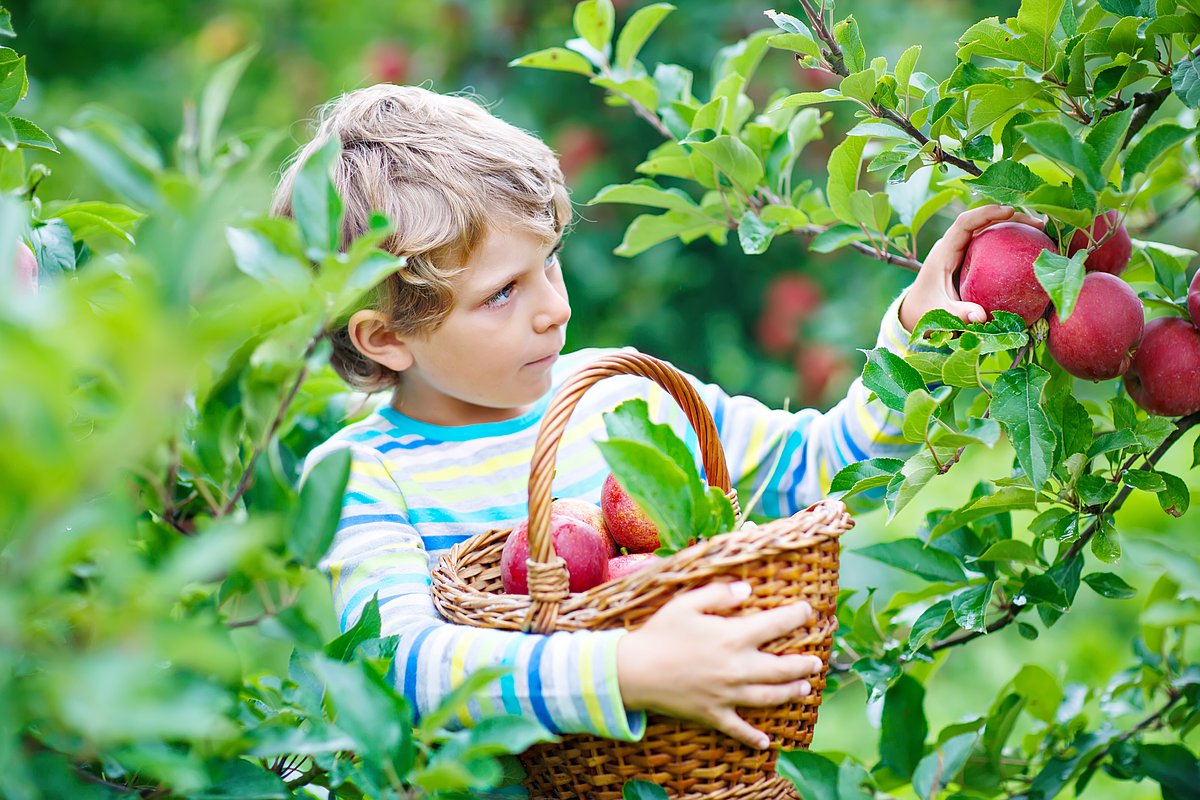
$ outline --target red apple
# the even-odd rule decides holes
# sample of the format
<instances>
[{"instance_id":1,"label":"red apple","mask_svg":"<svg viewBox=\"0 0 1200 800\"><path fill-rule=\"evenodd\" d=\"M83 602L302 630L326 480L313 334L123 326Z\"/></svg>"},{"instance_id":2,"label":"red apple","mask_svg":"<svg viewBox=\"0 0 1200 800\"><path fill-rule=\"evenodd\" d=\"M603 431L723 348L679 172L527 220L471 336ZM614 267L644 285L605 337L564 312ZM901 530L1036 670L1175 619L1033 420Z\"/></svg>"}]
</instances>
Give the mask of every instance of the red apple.
<instances>
[{"instance_id":1,"label":"red apple","mask_svg":"<svg viewBox=\"0 0 1200 800\"><path fill-rule=\"evenodd\" d=\"M963 300L979 304L989 312L1001 310L1020 315L1027 325L1031 325L1044 314L1049 304L1049 297L1036 278L1033 263L1044 249L1057 254L1057 247L1047 235L1037 228L1019 222L1005 222L990 226L974 236L966 250L959 278L959 292Z\"/></svg>"},{"instance_id":2,"label":"red apple","mask_svg":"<svg viewBox=\"0 0 1200 800\"><path fill-rule=\"evenodd\" d=\"M410 69L411 57L406 47L398 41L382 41L372 44L366 55L366 59L373 81L400 84L407 80Z\"/></svg>"},{"instance_id":3,"label":"red apple","mask_svg":"<svg viewBox=\"0 0 1200 800\"><path fill-rule=\"evenodd\" d=\"M1129 262L1132 252L1131 238L1124 224L1118 224L1116 231L1112 236L1086 258L1085 269L1089 271L1098 271L1116 275L1122 274ZM1090 241L1099 241L1119 219L1119 211L1111 210L1095 219L1090 230ZM1072 256L1080 250L1086 250L1089 245L1089 233L1086 229L1076 230L1069 243L1067 255Z\"/></svg>"},{"instance_id":4,"label":"red apple","mask_svg":"<svg viewBox=\"0 0 1200 800\"><path fill-rule=\"evenodd\" d=\"M1200 270L1198 270L1191 280L1187 295L1187 306L1190 317L1194 325L1200 328Z\"/></svg>"},{"instance_id":5,"label":"red apple","mask_svg":"<svg viewBox=\"0 0 1200 800\"><path fill-rule=\"evenodd\" d=\"M38 264L34 252L23 242L19 242L13 259L16 273L16 289L18 294L36 294L38 290Z\"/></svg>"},{"instance_id":6,"label":"red apple","mask_svg":"<svg viewBox=\"0 0 1200 800\"><path fill-rule=\"evenodd\" d=\"M552 547L557 554L565 560L569 577L570 592L582 592L608 580L608 553L607 546L598 531L580 520L561 515L551 514ZM512 594L528 594L528 574L527 561L529 557L528 519L520 523L508 536L501 553L501 577L505 592Z\"/></svg>"},{"instance_id":7,"label":"red apple","mask_svg":"<svg viewBox=\"0 0 1200 800\"><path fill-rule=\"evenodd\" d=\"M608 564L609 580L614 580L637 571L662 558L652 553L631 553L610 558Z\"/></svg>"},{"instance_id":8,"label":"red apple","mask_svg":"<svg viewBox=\"0 0 1200 800\"><path fill-rule=\"evenodd\" d=\"M1047 347L1054 359L1068 372L1077 377L1098 381L1114 378L1125 373L1131 363L1132 355L1142 337L1144 326L1143 307L1141 301L1127 282L1107 272L1093 272L1086 275L1074 310L1065 322L1060 321L1057 312L1050 314Z\"/></svg>"},{"instance_id":9,"label":"red apple","mask_svg":"<svg viewBox=\"0 0 1200 800\"><path fill-rule=\"evenodd\" d=\"M1180 317L1164 317L1153 320L1146 324L1142 341L1124 378L1126 388L1134 402L1149 413L1164 416L1183 416L1200 410L1200 330L1188 320Z\"/></svg>"},{"instance_id":10,"label":"red apple","mask_svg":"<svg viewBox=\"0 0 1200 800\"><path fill-rule=\"evenodd\" d=\"M598 531L608 547L610 557L618 555L619 547L607 530L607 525L600 507L585 500L573 498L558 498L553 501L551 507L551 514L559 514L583 521Z\"/></svg>"},{"instance_id":11,"label":"red apple","mask_svg":"<svg viewBox=\"0 0 1200 800\"><path fill-rule=\"evenodd\" d=\"M657 527L645 514L617 481L614 475L610 473L606 479L602 490L601 505L609 533L622 546L635 553L651 552L661 546Z\"/></svg>"}]
</instances>

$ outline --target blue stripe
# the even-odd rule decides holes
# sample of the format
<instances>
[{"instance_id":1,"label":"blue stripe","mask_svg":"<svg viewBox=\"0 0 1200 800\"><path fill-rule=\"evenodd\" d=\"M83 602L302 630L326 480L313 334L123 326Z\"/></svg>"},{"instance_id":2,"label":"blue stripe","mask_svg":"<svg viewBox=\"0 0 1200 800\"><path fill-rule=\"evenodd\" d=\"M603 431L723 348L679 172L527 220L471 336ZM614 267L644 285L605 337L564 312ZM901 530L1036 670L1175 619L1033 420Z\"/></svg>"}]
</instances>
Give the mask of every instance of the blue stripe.
<instances>
[{"instance_id":1,"label":"blue stripe","mask_svg":"<svg viewBox=\"0 0 1200 800\"><path fill-rule=\"evenodd\" d=\"M343 632L348 628L348 619L351 611L357 609L366 602L368 598L383 589L408 584L417 584L427 587L431 585L431 580L429 576L424 574L407 574L401 575L387 576L355 592L344 607L341 619L341 624Z\"/></svg>"},{"instance_id":2,"label":"blue stripe","mask_svg":"<svg viewBox=\"0 0 1200 800\"><path fill-rule=\"evenodd\" d=\"M420 717L420 710L416 701L417 695L416 687L419 649L424 641L436 628L428 627L421 631L416 637L409 651L406 661L403 691L403 695L412 702L413 710L413 723L418 724Z\"/></svg>"},{"instance_id":3,"label":"blue stripe","mask_svg":"<svg viewBox=\"0 0 1200 800\"><path fill-rule=\"evenodd\" d=\"M356 525L385 522L403 524L409 521L401 514L376 514L374 515L360 515L344 517L340 520L337 529L339 532L345 529Z\"/></svg>"},{"instance_id":4,"label":"blue stripe","mask_svg":"<svg viewBox=\"0 0 1200 800\"><path fill-rule=\"evenodd\" d=\"M521 519L527 515L527 502L503 506L493 506L470 512L460 512L438 507L409 507L408 512L408 520L415 525L436 523L460 525Z\"/></svg>"},{"instance_id":5,"label":"blue stripe","mask_svg":"<svg viewBox=\"0 0 1200 800\"><path fill-rule=\"evenodd\" d=\"M427 550L431 552L446 550L463 541L470 538L471 534L460 534L456 535L430 536L422 537L424 543Z\"/></svg>"},{"instance_id":6,"label":"blue stripe","mask_svg":"<svg viewBox=\"0 0 1200 800\"><path fill-rule=\"evenodd\" d=\"M518 715L523 711L516 693L515 671L511 670L501 676L500 683L503 706L507 713ZM517 654L522 644L523 637L519 635L512 635L504 650L502 663L506 665L515 666Z\"/></svg>"},{"instance_id":7,"label":"blue stripe","mask_svg":"<svg viewBox=\"0 0 1200 800\"><path fill-rule=\"evenodd\" d=\"M547 644L548 637L543 635L535 645L529 659L527 670L530 698L536 718L549 730L554 733L560 732L551 717L542 692L542 684L540 674L542 652Z\"/></svg>"},{"instance_id":8,"label":"blue stripe","mask_svg":"<svg viewBox=\"0 0 1200 800\"><path fill-rule=\"evenodd\" d=\"M861 461L869 458L869 454L862 450L853 439L847 423L850 414L846 413L842 418L841 426L846 444L854 457L854 461Z\"/></svg>"},{"instance_id":9,"label":"blue stripe","mask_svg":"<svg viewBox=\"0 0 1200 800\"><path fill-rule=\"evenodd\" d=\"M364 504L368 505L380 503L380 501L364 493L355 491L353 492L347 492L344 496L344 505L349 505L351 501L358 504Z\"/></svg>"},{"instance_id":10,"label":"blue stripe","mask_svg":"<svg viewBox=\"0 0 1200 800\"><path fill-rule=\"evenodd\" d=\"M416 439L405 442L397 441L392 441L376 446L375 449L381 453L386 453L397 449L412 450L434 445L439 443L424 439Z\"/></svg>"}]
</instances>

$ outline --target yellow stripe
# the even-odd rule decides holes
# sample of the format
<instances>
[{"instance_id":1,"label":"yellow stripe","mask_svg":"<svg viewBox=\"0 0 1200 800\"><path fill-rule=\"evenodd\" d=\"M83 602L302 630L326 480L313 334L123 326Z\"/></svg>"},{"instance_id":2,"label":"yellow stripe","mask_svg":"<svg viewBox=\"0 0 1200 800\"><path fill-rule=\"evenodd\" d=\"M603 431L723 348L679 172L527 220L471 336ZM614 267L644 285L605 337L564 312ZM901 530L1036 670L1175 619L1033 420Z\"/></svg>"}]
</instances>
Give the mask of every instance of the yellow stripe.
<instances>
[{"instance_id":1,"label":"yellow stripe","mask_svg":"<svg viewBox=\"0 0 1200 800\"><path fill-rule=\"evenodd\" d=\"M532 446L521 450L497 455L485 461L469 465L458 464L440 469L412 473L413 480L419 482L431 482L458 479L466 476L483 477L492 475L498 471L522 464L529 465L532 453ZM560 446L572 443L581 438L590 437L593 432L602 426L598 417L593 417L584 424L571 427L562 438Z\"/></svg>"},{"instance_id":2,"label":"yellow stripe","mask_svg":"<svg viewBox=\"0 0 1200 800\"><path fill-rule=\"evenodd\" d=\"M529 483L527 475L517 473L504 480L497 479L454 488L453 501L457 503L519 491L523 493ZM556 473L560 475L572 475L578 466L594 463L595 451L580 450L567 459L556 460ZM463 473L459 472L446 482L454 483L462 479ZM532 452L528 451L531 457Z\"/></svg>"},{"instance_id":3,"label":"yellow stripe","mask_svg":"<svg viewBox=\"0 0 1200 800\"><path fill-rule=\"evenodd\" d=\"M890 435L883 433L882 428L877 420L872 416L868 407L860 404L855 404L859 422L871 441L876 443L891 444L906 444L907 440L901 435ZM892 413L889 411L885 418L890 417Z\"/></svg>"},{"instance_id":4,"label":"yellow stripe","mask_svg":"<svg viewBox=\"0 0 1200 800\"><path fill-rule=\"evenodd\" d=\"M831 481L828 468L828 461L824 458L819 458L819 464L818 479L822 494L828 494Z\"/></svg>"},{"instance_id":5,"label":"yellow stripe","mask_svg":"<svg viewBox=\"0 0 1200 800\"><path fill-rule=\"evenodd\" d=\"M473 633L463 635L452 656L451 663L450 686L451 690L461 685L465 678L465 657L471 646L474 637ZM462 705L457 709L456 714L463 727L469 727L472 721L469 711L469 701L464 701Z\"/></svg>"},{"instance_id":6,"label":"yellow stripe","mask_svg":"<svg viewBox=\"0 0 1200 800\"><path fill-rule=\"evenodd\" d=\"M746 475L765 459L766 454L759 453L766 431L766 421L761 417L755 421L746 450L740 474Z\"/></svg>"},{"instance_id":7,"label":"yellow stripe","mask_svg":"<svg viewBox=\"0 0 1200 800\"><path fill-rule=\"evenodd\" d=\"M593 729L599 731L601 736L611 736L611 732L607 728L599 699L594 689L593 655L595 644L593 636L584 637L584 642L580 654L580 677L584 700Z\"/></svg>"}]
</instances>

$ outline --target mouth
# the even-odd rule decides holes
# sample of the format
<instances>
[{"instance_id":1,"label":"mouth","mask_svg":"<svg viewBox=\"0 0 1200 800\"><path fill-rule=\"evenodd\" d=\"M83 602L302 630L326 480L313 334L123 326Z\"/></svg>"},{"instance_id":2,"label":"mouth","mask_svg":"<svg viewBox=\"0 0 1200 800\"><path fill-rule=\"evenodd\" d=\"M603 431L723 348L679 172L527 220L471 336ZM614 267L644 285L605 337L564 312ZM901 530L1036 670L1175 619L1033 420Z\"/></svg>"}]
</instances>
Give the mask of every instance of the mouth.
<instances>
[{"instance_id":1,"label":"mouth","mask_svg":"<svg viewBox=\"0 0 1200 800\"><path fill-rule=\"evenodd\" d=\"M528 367L546 367L551 365L559 358L559 352L556 351L544 357L528 363L525 365Z\"/></svg>"}]
</instances>

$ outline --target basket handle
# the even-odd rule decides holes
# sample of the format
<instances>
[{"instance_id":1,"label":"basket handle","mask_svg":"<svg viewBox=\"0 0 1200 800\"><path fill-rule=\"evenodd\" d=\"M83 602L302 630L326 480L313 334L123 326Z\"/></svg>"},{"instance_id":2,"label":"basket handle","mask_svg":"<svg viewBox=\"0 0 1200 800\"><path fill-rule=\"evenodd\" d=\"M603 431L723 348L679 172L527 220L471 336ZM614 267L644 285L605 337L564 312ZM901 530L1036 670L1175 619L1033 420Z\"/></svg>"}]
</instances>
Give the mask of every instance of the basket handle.
<instances>
[{"instance_id":1,"label":"basket handle","mask_svg":"<svg viewBox=\"0 0 1200 800\"><path fill-rule=\"evenodd\" d=\"M524 623L524 630L547 634L554 629L560 602L569 595L569 582L565 561L554 552L550 528L551 486L555 471L557 449L571 414L585 391L601 379L621 375L634 375L652 380L671 395L683 410L696 433L708 483L735 500L724 452L711 414L695 389L678 370L666 362L641 353L613 353L596 359L563 383L552 399L541 423L533 451L529 484L529 541L528 586L532 603Z\"/></svg>"}]
</instances>

